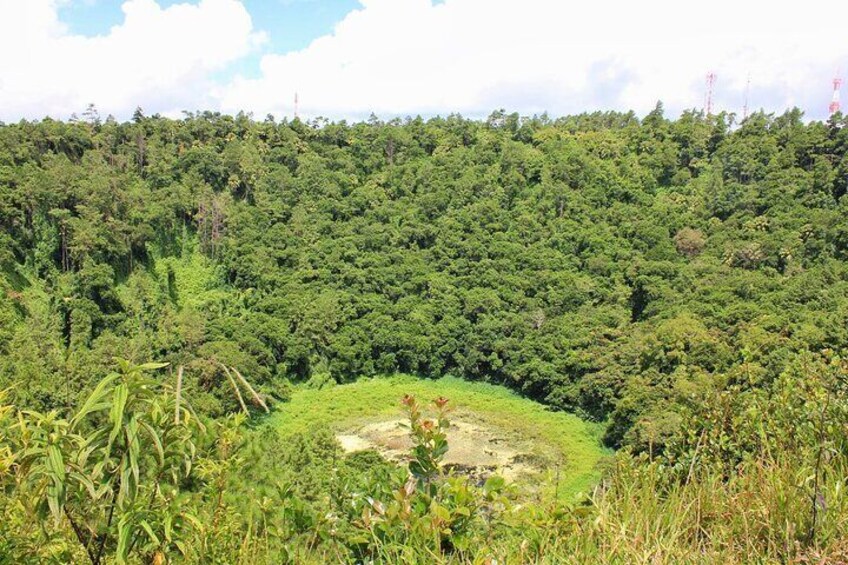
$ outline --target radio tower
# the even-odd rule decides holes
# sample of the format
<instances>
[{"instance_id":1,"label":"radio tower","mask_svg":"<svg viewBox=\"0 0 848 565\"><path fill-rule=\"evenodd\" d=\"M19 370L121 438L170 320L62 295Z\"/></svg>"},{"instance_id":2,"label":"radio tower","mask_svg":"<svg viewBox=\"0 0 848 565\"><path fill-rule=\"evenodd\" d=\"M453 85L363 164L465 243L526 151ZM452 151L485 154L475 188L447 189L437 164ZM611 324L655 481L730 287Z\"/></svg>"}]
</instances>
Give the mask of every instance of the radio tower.
<instances>
[{"instance_id":1,"label":"radio tower","mask_svg":"<svg viewBox=\"0 0 848 565\"><path fill-rule=\"evenodd\" d=\"M705 101L704 105L705 111L707 116L711 115L712 111L713 94L713 90L716 79L716 74L711 71L706 75L706 82Z\"/></svg>"},{"instance_id":2,"label":"radio tower","mask_svg":"<svg viewBox=\"0 0 848 565\"><path fill-rule=\"evenodd\" d=\"M294 95L294 118L297 119L298 117L298 95L297 90Z\"/></svg>"},{"instance_id":3,"label":"radio tower","mask_svg":"<svg viewBox=\"0 0 848 565\"><path fill-rule=\"evenodd\" d=\"M837 72L837 76L834 77L832 82L833 86L833 91L832 100L829 106L830 116L840 111L841 106L840 103L840 88L842 83L842 79L839 75L839 72Z\"/></svg>"},{"instance_id":4,"label":"radio tower","mask_svg":"<svg viewBox=\"0 0 848 565\"><path fill-rule=\"evenodd\" d=\"M743 111L743 122L747 118L748 112L749 94L750 90L751 78L750 74L748 74L746 85L744 102Z\"/></svg>"}]
</instances>

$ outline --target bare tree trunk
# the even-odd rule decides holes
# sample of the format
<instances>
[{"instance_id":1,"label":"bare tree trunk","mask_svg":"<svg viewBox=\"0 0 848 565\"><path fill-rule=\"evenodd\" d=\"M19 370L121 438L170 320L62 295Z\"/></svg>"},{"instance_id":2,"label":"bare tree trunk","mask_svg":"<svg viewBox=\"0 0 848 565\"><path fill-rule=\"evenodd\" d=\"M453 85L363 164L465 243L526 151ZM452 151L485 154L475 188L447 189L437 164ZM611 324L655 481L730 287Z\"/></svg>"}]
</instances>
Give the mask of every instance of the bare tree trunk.
<instances>
[{"instance_id":1,"label":"bare tree trunk","mask_svg":"<svg viewBox=\"0 0 848 565\"><path fill-rule=\"evenodd\" d=\"M143 169L145 148L145 142L143 134L140 132L138 132L136 138L136 143L138 152L137 157L137 162L139 176L143 173Z\"/></svg>"},{"instance_id":2,"label":"bare tree trunk","mask_svg":"<svg viewBox=\"0 0 848 565\"><path fill-rule=\"evenodd\" d=\"M244 401L240 391L235 380L234 380L230 371L225 365L219 362L219 364L224 370L229 380L244 413L249 416L249 412Z\"/></svg>"},{"instance_id":3,"label":"bare tree trunk","mask_svg":"<svg viewBox=\"0 0 848 565\"><path fill-rule=\"evenodd\" d=\"M175 419L174 421L175 425L179 425L180 421L181 393L184 366L180 365L177 371L177 376L175 396Z\"/></svg>"},{"instance_id":4,"label":"bare tree trunk","mask_svg":"<svg viewBox=\"0 0 848 565\"><path fill-rule=\"evenodd\" d=\"M61 247L62 263L63 271L66 272L69 270L68 254L67 245L67 230L63 220L60 228L61 234Z\"/></svg>"},{"instance_id":5,"label":"bare tree trunk","mask_svg":"<svg viewBox=\"0 0 848 565\"><path fill-rule=\"evenodd\" d=\"M269 408L261 397L257 393L248 382L241 374L238 370L233 367L231 368L241 382L247 389L251 394L256 402L268 413L270 412Z\"/></svg>"}]
</instances>

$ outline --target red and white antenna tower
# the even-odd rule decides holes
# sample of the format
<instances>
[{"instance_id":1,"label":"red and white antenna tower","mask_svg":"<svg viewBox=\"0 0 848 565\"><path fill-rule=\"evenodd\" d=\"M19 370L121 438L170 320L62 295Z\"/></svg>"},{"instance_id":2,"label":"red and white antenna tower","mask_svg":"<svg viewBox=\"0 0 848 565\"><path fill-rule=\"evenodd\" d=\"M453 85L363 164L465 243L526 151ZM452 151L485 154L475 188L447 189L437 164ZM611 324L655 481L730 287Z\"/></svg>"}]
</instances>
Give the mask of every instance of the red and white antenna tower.
<instances>
[{"instance_id":1,"label":"red and white antenna tower","mask_svg":"<svg viewBox=\"0 0 848 565\"><path fill-rule=\"evenodd\" d=\"M829 106L829 110L830 116L840 111L841 106L840 103L840 89L842 82L842 78L838 75L841 73L837 72L837 75L834 77L832 82L833 86L833 91L832 100Z\"/></svg>"},{"instance_id":2,"label":"red and white antenna tower","mask_svg":"<svg viewBox=\"0 0 848 565\"><path fill-rule=\"evenodd\" d=\"M748 105L749 101L749 96L751 81L751 77L749 72L747 79L746 85L744 102L743 111L743 122L747 118L749 109Z\"/></svg>"},{"instance_id":3,"label":"red and white antenna tower","mask_svg":"<svg viewBox=\"0 0 848 565\"><path fill-rule=\"evenodd\" d=\"M704 107L707 115L711 115L712 111L713 94L713 90L716 79L716 74L711 71L706 75L706 86Z\"/></svg>"},{"instance_id":4,"label":"red and white antenna tower","mask_svg":"<svg viewBox=\"0 0 848 565\"><path fill-rule=\"evenodd\" d=\"M298 117L298 105L299 103L297 90L294 95L294 118L297 119Z\"/></svg>"}]
</instances>

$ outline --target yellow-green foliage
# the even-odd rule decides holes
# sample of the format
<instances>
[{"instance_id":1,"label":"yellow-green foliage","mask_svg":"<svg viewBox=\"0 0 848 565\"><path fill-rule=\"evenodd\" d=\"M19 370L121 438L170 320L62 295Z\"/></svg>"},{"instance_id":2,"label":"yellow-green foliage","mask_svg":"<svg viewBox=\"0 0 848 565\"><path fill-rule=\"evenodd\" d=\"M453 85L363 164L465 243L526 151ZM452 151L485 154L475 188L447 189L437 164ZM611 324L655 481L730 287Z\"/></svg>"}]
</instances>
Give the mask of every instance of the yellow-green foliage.
<instances>
[{"instance_id":1,"label":"yellow-green foliage","mask_svg":"<svg viewBox=\"0 0 848 565\"><path fill-rule=\"evenodd\" d=\"M175 283L175 297L179 307L189 307L202 308L217 304L226 299L228 292L220 282L215 264L198 250L196 241L189 240L186 245L181 257L169 256L155 259L155 269L159 279L167 283L170 271Z\"/></svg>"},{"instance_id":2,"label":"yellow-green foliage","mask_svg":"<svg viewBox=\"0 0 848 565\"><path fill-rule=\"evenodd\" d=\"M436 380L427 380L404 375L382 378L362 379L354 383L319 389L298 388L293 394L290 402L272 416L270 423L284 437L314 429L330 426L339 429L367 420L398 416L402 414L400 399L407 393L424 400L443 396L449 399L456 414L469 413L491 426L537 443L544 450L553 451L562 463L559 493L569 499L581 492L586 492L601 476L597 465L609 452L600 445L599 436L601 427L564 412L554 412L535 402L525 399L502 387L448 377Z\"/></svg>"}]
</instances>

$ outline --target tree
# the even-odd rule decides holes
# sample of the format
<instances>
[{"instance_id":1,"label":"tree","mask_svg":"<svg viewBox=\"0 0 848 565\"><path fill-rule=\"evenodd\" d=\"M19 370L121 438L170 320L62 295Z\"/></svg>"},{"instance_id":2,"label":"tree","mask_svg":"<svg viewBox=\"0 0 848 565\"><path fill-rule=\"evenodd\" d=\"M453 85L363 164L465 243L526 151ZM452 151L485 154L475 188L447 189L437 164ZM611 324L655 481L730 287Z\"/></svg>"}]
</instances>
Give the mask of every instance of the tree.
<instances>
[{"instance_id":1,"label":"tree","mask_svg":"<svg viewBox=\"0 0 848 565\"><path fill-rule=\"evenodd\" d=\"M705 238L702 231L686 227L678 231L674 238L674 242L678 252L690 259L700 254L703 250L706 244Z\"/></svg>"}]
</instances>

